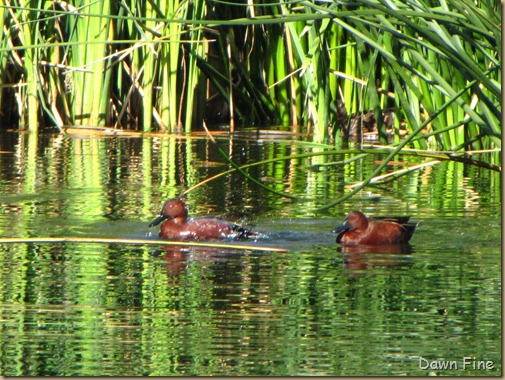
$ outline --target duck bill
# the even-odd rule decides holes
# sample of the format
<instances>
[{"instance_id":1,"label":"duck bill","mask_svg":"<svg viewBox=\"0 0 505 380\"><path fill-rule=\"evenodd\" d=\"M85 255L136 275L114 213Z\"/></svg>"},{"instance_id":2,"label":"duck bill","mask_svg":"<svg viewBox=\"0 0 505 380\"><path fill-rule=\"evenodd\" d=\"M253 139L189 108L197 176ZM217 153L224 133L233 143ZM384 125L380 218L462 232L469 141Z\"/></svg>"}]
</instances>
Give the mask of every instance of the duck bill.
<instances>
[{"instance_id":1,"label":"duck bill","mask_svg":"<svg viewBox=\"0 0 505 380\"><path fill-rule=\"evenodd\" d=\"M346 231L349 229L348 223L346 221L339 226L335 227L335 228L332 232L337 234L341 232Z\"/></svg>"},{"instance_id":2,"label":"duck bill","mask_svg":"<svg viewBox=\"0 0 505 380\"><path fill-rule=\"evenodd\" d=\"M340 226L337 226L332 232L336 234L336 243L340 244L344 235L349 231L349 227L347 222L343 222Z\"/></svg>"},{"instance_id":3,"label":"duck bill","mask_svg":"<svg viewBox=\"0 0 505 380\"><path fill-rule=\"evenodd\" d=\"M149 224L149 227L152 227L157 225L169 217L165 215L160 215L153 221Z\"/></svg>"}]
</instances>

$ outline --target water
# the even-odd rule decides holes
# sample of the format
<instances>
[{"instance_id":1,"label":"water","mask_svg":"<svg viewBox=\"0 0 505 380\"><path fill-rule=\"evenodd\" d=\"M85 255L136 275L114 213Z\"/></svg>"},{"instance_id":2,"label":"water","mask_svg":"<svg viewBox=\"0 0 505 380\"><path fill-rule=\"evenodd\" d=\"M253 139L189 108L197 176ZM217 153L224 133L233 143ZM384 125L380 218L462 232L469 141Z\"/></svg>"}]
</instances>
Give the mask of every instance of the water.
<instances>
[{"instance_id":1,"label":"water","mask_svg":"<svg viewBox=\"0 0 505 380\"><path fill-rule=\"evenodd\" d=\"M364 179L382 157L376 156L345 168L331 164L342 156L298 158L248 168L248 174L278 191L314 199L310 201L292 200L264 191L234 172L189 191L186 197L192 215L221 214L249 225L262 234L257 241L230 242L231 248L193 247L178 248L149 244L102 244L77 242L78 237L156 239L157 229L147 228L165 200L231 167L206 139L66 138L43 135L35 148L26 136L3 138L0 156L0 234L2 238L73 237L76 242L0 244L1 275L0 292L0 371L4 376L173 375L310 375L315 376L418 375L501 376L501 176L477 168L446 162L362 192L338 206L321 212L320 207L341 196L346 186ZM369 252L337 247L331 231L352 208L374 215L407 214L420 223L409 250L397 252ZM219 140L221 145L240 165L276 156L308 153L312 148L289 141ZM236 246L243 242L258 248L245 250ZM285 248L285 252L272 251L268 247Z\"/></svg>"}]
</instances>

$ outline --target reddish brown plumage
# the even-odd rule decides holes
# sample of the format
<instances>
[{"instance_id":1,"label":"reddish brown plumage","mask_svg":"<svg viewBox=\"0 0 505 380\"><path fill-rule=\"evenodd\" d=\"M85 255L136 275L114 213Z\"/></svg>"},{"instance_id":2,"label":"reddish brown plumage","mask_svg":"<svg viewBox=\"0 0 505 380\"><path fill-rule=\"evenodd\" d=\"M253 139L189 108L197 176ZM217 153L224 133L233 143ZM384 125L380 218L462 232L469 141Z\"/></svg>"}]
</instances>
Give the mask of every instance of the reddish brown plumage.
<instances>
[{"instance_id":1,"label":"reddish brown plumage","mask_svg":"<svg viewBox=\"0 0 505 380\"><path fill-rule=\"evenodd\" d=\"M358 211L351 211L345 219L345 222L334 230L337 235L336 242L342 245L375 245L398 244L405 244L410 240L417 226L417 223L408 223L409 217L382 217L384 218L367 219L365 215Z\"/></svg>"},{"instance_id":2,"label":"reddish brown plumage","mask_svg":"<svg viewBox=\"0 0 505 380\"><path fill-rule=\"evenodd\" d=\"M212 218L188 218L188 213L186 205L182 200L176 198L166 201L159 216L149 226L155 226L165 220L161 227L159 236L162 238L181 241L194 240L203 240L233 238L245 238L255 234L238 225Z\"/></svg>"}]
</instances>

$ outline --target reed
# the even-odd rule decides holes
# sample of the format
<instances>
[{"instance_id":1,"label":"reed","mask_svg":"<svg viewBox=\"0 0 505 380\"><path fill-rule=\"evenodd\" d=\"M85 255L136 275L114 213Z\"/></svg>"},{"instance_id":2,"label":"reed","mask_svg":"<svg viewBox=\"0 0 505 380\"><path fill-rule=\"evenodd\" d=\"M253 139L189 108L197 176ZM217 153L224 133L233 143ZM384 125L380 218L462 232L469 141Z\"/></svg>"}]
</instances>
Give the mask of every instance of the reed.
<instances>
[{"instance_id":1,"label":"reed","mask_svg":"<svg viewBox=\"0 0 505 380\"><path fill-rule=\"evenodd\" d=\"M178 1L159 5L130 0L117 3L106 1L85 1L77 8L63 2L6 2L0 9L5 24L0 41L2 86L20 86L23 106L11 108L29 128L36 129L41 124L113 125L123 128L170 131L199 129L203 119L240 126L277 124L307 133L314 142L329 141L328 124L335 124L335 103L342 100L350 116L358 111L373 110L383 142L386 134L381 115L382 108L394 108L394 139L399 142L403 119L410 134L448 101L457 98L419 134L426 137L411 142L416 148L481 149L501 146L501 53L500 6L498 2L475 2L468 0L448 0L434 6L427 0L413 2L368 0L353 2L280 1L252 0L246 4L221 1ZM13 92L4 91L0 99L3 110L10 101ZM22 77L19 85L10 78ZM12 121L12 114L2 117Z\"/></svg>"},{"instance_id":2,"label":"reed","mask_svg":"<svg viewBox=\"0 0 505 380\"><path fill-rule=\"evenodd\" d=\"M40 52L35 49L27 49L22 59L19 57L18 63L22 63L25 70L26 81L21 87L22 97L21 104L18 103L21 125L28 125L28 130L35 131L38 129L39 121L39 109L40 101L37 83L39 82L38 73L38 69L40 58ZM18 32L20 41L27 46L33 45L39 39L40 33L39 26L33 27L33 20L39 18L37 9L20 9L13 15L11 27ZM25 116L24 112L24 107L27 111Z\"/></svg>"},{"instance_id":3,"label":"reed","mask_svg":"<svg viewBox=\"0 0 505 380\"><path fill-rule=\"evenodd\" d=\"M71 90L68 94L68 102L71 106L71 118L72 123L81 125L100 126L106 125L106 116L109 98L110 78L111 73L108 69L109 60L107 56L110 51L105 41L111 40L110 29L110 20L108 16L111 10L111 3L107 1L91 1L85 3L76 13L65 15L66 19L63 38L70 42L71 51L68 52L68 65L83 70L70 70L66 72L67 80L70 84ZM93 17L79 17L81 12L97 15Z\"/></svg>"}]
</instances>

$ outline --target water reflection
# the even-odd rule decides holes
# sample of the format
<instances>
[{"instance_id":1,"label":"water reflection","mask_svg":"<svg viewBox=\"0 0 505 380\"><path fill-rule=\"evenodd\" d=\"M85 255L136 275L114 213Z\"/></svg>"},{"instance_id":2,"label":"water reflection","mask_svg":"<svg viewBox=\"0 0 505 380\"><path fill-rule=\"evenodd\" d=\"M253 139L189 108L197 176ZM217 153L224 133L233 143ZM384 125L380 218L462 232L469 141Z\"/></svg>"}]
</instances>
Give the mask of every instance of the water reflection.
<instances>
[{"instance_id":1,"label":"water reflection","mask_svg":"<svg viewBox=\"0 0 505 380\"><path fill-rule=\"evenodd\" d=\"M392 244L390 245L368 246L363 245L351 246L343 246L338 248L337 251L344 254L343 259L344 267L348 270L352 271L357 270L364 270L376 266L399 266L412 264L409 258L404 255L409 255L414 252L410 244Z\"/></svg>"},{"instance_id":2,"label":"water reflection","mask_svg":"<svg viewBox=\"0 0 505 380\"><path fill-rule=\"evenodd\" d=\"M192 262L196 261L200 263L214 263L237 258L244 254L243 251L233 251L207 247L168 246L164 246L160 249L154 250L150 253L154 257L159 257L164 263L168 273L172 275L178 275Z\"/></svg>"},{"instance_id":3,"label":"water reflection","mask_svg":"<svg viewBox=\"0 0 505 380\"><path fill-rule=\"evenodd\" d=\"M0 243L0 305L2 324L0 335L0 367L5 376L107 375L126 376L152 375L279 376L320 375L344 376L375 375L428 375L419 368L419 356L454 359L469 355L496 362L494 372L447 371L439 375L498 375L501 371L501 178L497 174L454 163L442 163L374 187L323 213L318 207L345 194L347 186L364 179L383 156L374 154L345 166L334 164L355 156L354 152L304 157L311 148L293 141L218 140L239 165L265 160L264 164L244 168L249 175L280 191L315 200L305 202L268 193L235 172L207 139L157 137L144 139L44 136L34 143L25 135L0 141L0 233L2 237L66 237L143 238L161 203L208 178L231 171L186 194L192 215L224 214L245 216L264 237L253 244L286 248L288 252L163 247L159 256L152 255L157 246L146 245L70 243ZM337 247L331 229L353 208L371 215L409 214L421 222L407 250ZM420 157L408 157L417 164ZM317 165L318 171L306 170Z\"/></svg>"}]
</instances>

